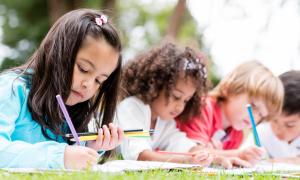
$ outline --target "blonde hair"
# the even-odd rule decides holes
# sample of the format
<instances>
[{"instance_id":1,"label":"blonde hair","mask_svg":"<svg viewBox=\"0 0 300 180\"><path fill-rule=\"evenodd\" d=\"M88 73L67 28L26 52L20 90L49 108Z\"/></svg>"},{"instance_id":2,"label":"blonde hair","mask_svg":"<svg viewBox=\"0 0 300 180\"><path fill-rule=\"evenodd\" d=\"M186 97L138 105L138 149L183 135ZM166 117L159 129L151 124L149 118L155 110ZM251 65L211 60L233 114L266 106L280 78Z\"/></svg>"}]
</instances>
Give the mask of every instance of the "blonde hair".
<instances>
[{"instance_id":1,"label":"blonde hair","mask_svg":"<svg viewBox=\"0 0 300 180\"><path fill-rule=\"evenodd\" d=\"M265 103L267 108L269 112L268 119L280 113L283 105L284 89L282 83L279 78L274 75L269 69L260 63L256 61L250 61L242 64L238 66L222 80L209 94L211 96L217 99L218 102L222 101L226 101L228 97L241 94L246 93L250 99L256 98L261 99Z\"/></svg>"}]
</instances>

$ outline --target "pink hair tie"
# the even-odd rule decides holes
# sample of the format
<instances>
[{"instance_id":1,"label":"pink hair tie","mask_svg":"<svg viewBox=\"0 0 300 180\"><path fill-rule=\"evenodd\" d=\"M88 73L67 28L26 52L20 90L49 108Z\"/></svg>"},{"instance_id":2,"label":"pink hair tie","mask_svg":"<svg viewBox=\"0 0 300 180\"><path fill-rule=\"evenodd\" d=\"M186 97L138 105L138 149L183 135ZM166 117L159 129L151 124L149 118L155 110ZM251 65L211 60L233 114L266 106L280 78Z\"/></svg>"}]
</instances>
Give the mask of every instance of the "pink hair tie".
<instances>
[{"instance_id":1,"label":"pink hair tie","mask_svg":"<svg viewBox=\"0 0 300 180\"><path fill-rule=\"evenodd\" d=\"M96 16L95 21L98 26L101 26L107 23L108 19L107 16L103 15L99 16L101 17L97 17Z\"/></svg>"}]
</instances>

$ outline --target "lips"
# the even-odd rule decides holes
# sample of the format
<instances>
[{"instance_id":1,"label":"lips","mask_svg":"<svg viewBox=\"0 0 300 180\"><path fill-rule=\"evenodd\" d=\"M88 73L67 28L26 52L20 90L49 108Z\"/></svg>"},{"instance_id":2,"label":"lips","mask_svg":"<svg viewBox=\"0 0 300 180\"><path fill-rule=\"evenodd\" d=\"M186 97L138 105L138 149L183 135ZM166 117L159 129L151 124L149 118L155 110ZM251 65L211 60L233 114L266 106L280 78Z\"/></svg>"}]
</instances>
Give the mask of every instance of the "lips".
<instances>
[{"instance_id":1,"label":"lips","mask_svg":"<svg viewBox=\"0 0 300 180\"><path fill-rule=\"evenodd\" d=\"M77 91L73 90L72 89L72 93L76 96L81 97L79 98L84 98L83 94Z\"/></svg>"},{"instance_id":2,"label":"lips","mask_svg":"<svg viewBox=\"0 0 300 180\"><path fill-rule=\"evenodd\" d=\"M177 117L178 115L178 113L174 112L172 112L170 113L172 117Z\"/></svg>"},{"instance_id":3,"label":"lips","mask_svg":"<svg viewBox=\"0 0 300 180\"><path fill-rule=\"evenodd\" d=\"M251 125L249 121L245 119L242 121L248 126L250 126Z\"/></svg>"}]
</instances>

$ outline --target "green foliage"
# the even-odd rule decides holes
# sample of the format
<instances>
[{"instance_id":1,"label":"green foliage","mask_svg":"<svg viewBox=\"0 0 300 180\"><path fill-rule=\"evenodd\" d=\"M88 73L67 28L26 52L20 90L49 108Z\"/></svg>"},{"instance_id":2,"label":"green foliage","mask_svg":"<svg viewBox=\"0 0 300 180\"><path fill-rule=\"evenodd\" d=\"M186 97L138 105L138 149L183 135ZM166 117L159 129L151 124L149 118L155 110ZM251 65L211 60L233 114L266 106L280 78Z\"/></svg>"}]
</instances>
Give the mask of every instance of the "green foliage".
<instances>
[{"instance_id":1,"label":"green foliage","mask_svg":"<svg viewBox=\"0 0 300 180\"><path fill-rule=\"evenodd\" d=\"M14 50L14 56L9 57L5 58L0 69L1 70L15 66L24 63L27 59L33 52L46 34L49 28L49 21L48 16L47 5L46 1L34 0L26 0L26 2L19 0L2 0L3 11L1 15L3 18L3 36L2 43Z\"/></svg>"},{"instance_id":2,"label":"green foliage","mask_svg":"<svg viewBox=\"0 0 300 180\"><path fill-rule=\"evenodd\" d=\"M24 63L25 62L19 61L14 59L6 58L1 65L1 67L0 72L4 71L3 70L18 66Z\"/></svg>"},{"instance_id":3,"label":"green foliage","mask_svg":"<svg viewBox=\"0 0 300 180\"><path fill-rule=\"evenodd\" d=\"M26 0L26 3L21 0L1 0L0 15L3 20L3 36L2 43L9 47L13 50L13 55L9 54L9 57L5 58L0 69L0 71L19 65L25 62L28 58L38 46L46 34L50 27L50 15L47 1L35 0ZM128 0L124 1L120 0L116 0L116 10L112 18L114 22L121 32L124 48L124 52L130 52L128 56L125 56L125 61L140 51L145 50L155 45L159 44L165 35L170 19L172 13L177 2L176 0L168 3L164 2L156 3L159 1L148 1ZM179 42L190 45L191 43L199 45L202 49L202 37L197 28L196 22L187 10L177 38ZM77 0L81 8L90 8L99 9L104 4L104 0L87 0L83 1Z\"/></svg>"}]
</instances>

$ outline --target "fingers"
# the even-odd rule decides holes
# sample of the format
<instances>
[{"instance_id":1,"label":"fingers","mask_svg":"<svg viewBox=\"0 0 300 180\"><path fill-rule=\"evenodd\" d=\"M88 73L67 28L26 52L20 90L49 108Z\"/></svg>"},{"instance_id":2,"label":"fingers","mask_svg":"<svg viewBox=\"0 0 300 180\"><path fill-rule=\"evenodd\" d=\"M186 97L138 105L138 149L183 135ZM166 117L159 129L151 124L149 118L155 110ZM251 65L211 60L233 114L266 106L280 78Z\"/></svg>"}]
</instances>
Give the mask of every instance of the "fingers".
<instances>
[{"instance_id":1,"label":"fingers","mask_svg":"<svg viewBox=\"0 0 300 180\"><path fill-rule=\"evenodd\" d=\"M86 164L84 168L87 169L85 168L89 168L97 164L98 162L98 157L92 156L94 155L89 154L87 158L86 159L85 165Z\"/></svg>"},{"instance_id":2,"label":"fingers","mask_svg":"<svg viewBox=\"0 0 300 180\"><path fill-rule=\"evenodd\" d=\"M248 162L237 157L232 157L231 160L232 164L237 165L235 166L249 167L247 168L251 167L253 167L251 166L253 165Z\"/></svg>"},{"instance_id":3,"label":"fingers","mask_svg":"<svg viewBox=\"0 0 300 180\"><path fill-rule=\"evenodd\" d=\"M92 156L96 158L98 158L99 155L98 152L93 149L89 148L87 148L87 153Z\"/></svg>"},{"instance_id":4,"label":"fingers","mask_svg":"<svg viewBox=\"0 0 300 180\"><path fill-rule=\"evenodd\" d=\"M212 138L211 141L212 146L216 149L223 149L223 145L221 141L217 140L216 140Z\"/></svg>"},{"instance_id":5,"label":"fingers","mask_svg":"<svg viewBox=\"0 0 300 180\"><path fill-rule=\"evenodd\" d=\"M99 146L97 147L102 147L104 136L103 135L103 131L101 127L98 131L98 136L96 140L96 144ZM100 148L96 148L98 149Z\"/></svg>"},{"instance_id":6,"label":"fingers","mask_svg":"<svg viewBox=\"0 0 300 180\"><path fill-rule=\"evenodd\" d=\"M213 160L213 159L212 155L207 152L203 151L201 151L199 152L192 157L193 158L192 161L193 162L200 164L204 166L209 166Z\"/></svg>"},{"instance_id":7,"label":"fingers","mask_svg":"<svg viewBox=\"0 0 300 180\"><path fill-rule=\"evenodd\" d=\"M109 147L107 148L112 148L116 147L117 144L119 139L118 130L111 122L109 125L109 129L111 133L111 139L109 143Z\"/></svg>"},{"instance_id":8,"label":"fingers","mask_svg":"<svg viewBox=\"0 0 300 180\"><path fill-rule=\"evenodd\" d=\"M110 132L107 126L105 124L102 128L104 133L104 138L102 146L103 150L104 149L109 146L111 138Z\"/></svg>"},{"instance_id":9,"label":"fingers","mask_svg":"<svg viewBox=\"0 0 300 180\"><path fill-rule=\"evenodd\" d=\"M249 161L252 164L254 164L261 159L262 159L262 158L264 154L264 150L261 148L255 147L251 147L247 149L244 152L244 156L246 157L242 159Z\"/></svg>"},{"instance_id":10,"label":"fingers","mask_svg":"<svg viewBox=\"0 0 300 180\"><path fill-rule=\"evenodd\" d=\"M231 161L229 161L231 160L227 158L222 156L216 156L214 160L215 163L218 164L227 169L231 169L233 166Z\"/></svg>"},{"instance_id":11,"label":"fingers","mask_svg":"<svg viewBox=\"0 0 300 180\"><path fill-rule=\"evenodd\" d=\"M118 145L121 144L121 143L124 138L124 131L120 128L117 129L119 135L118 138L119 136L118 141Z\"/></svg>"}]
</instances>

